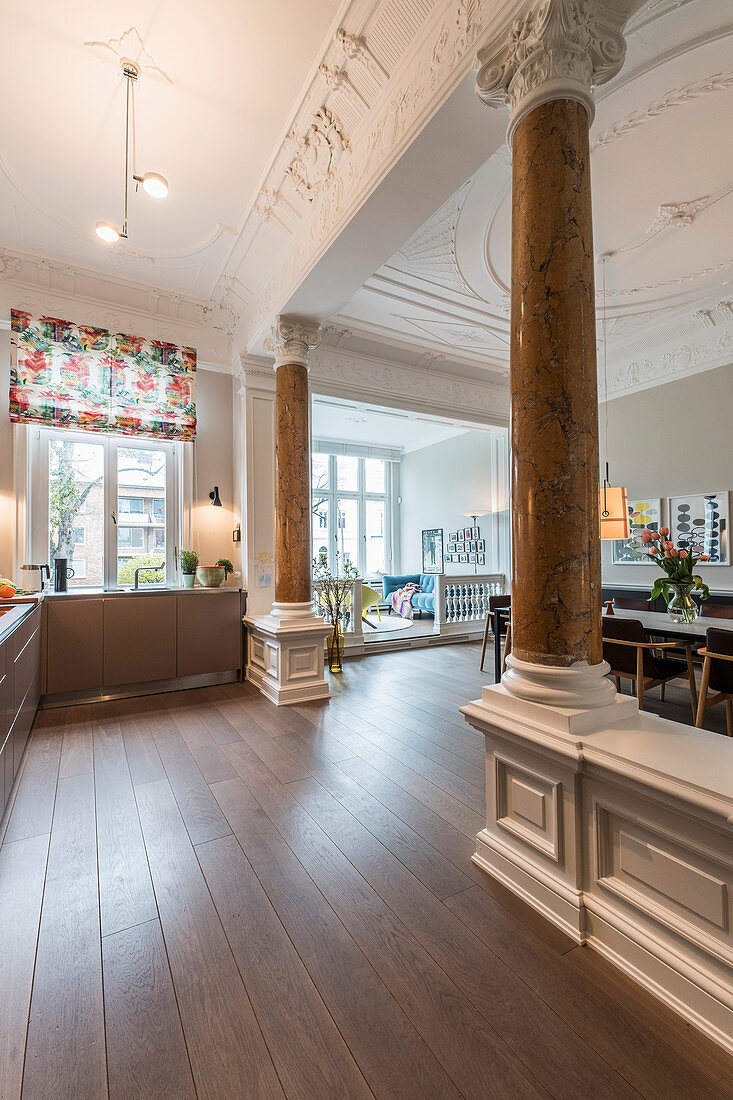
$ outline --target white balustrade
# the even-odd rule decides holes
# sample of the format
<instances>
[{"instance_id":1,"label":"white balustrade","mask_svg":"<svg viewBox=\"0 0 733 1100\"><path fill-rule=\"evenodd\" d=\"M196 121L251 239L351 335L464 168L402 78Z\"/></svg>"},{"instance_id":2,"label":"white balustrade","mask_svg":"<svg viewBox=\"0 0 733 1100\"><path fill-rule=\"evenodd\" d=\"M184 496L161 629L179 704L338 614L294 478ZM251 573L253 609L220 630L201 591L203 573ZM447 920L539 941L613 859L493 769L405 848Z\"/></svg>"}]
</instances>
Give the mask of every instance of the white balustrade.
<instances>
[{"instance_id":1,"label":"white balustrade","mask_svg":"<svg viewBox=\"0 0 733 1100\"><path fill-rule=\"evenodd\" d=\"M505 579L504 574L490 574L441 575L436 577L435 592L434 632L439 634L471 632L478 633L477 626L482 628L489 611L489 596L503 594L505 590Z\"/></svg>"}]
</instances>

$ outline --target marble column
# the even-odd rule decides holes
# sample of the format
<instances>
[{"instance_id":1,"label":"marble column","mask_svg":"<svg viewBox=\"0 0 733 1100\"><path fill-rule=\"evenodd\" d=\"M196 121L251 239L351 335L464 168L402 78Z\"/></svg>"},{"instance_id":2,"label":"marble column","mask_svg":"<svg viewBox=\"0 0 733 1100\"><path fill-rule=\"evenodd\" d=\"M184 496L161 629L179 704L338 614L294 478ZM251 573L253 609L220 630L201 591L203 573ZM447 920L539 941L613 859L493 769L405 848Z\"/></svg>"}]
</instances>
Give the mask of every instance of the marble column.
<instances>
[{"instance_id":1,"label":"marble column","mask_svg":"<svg viewBox=\"0 0 733 1100\"><path fill-rule=\"evenodd\" d=\"M566 668L578 662L601 663L601 570L598 503L599 469L594 270L587 108L575 99L558 99L541 104L520 120L513 134L512 211L512 274L510 359L514 584L512 590L512 652L515 660Z\"/></svg>"},{"instance_id":2,"label":"marble column","mask_svg":"<svg viewBox=\"0 0 733 1100\"><path fill-rule=\"evenodd\" d=\"M276 530L275 553L275 605L311 604L311 505L310 471L309 394L307 366L300 362L284 362L276 367Z\"/></svg>"},{"instance_id":3,"label":"marble column","mask_svg":"<svg viewBox=\"0 0 733 1100\"><path fill-rule=\"evenodd\" d=\"M265 349L274 353L276 378L275 430L275 599L269 614L261 617L244 617L248 627L247 679L256 684L266 696L279 705L329 697L329 688L324 676L324 639L331 628L313 610L311 596L311 508L308 353L320 343L319 325L301 319L279 316L265 345Z\"/></svg>"},{"instance_id":4,"label":"marble column","mask_svg":"<svg viewBox=\"0 0 733 1100\"><path fill-rule=\"evenodd\" d=\"M512 648L503 687L520 698L572 706L605 706L615 695L602 659L597 378L596 368L594 264L588 133L593 114L591 88L617 73L624 58L624 39L603 5L592 0L546 0L528 5L503 41L479 53L478 96L490 106L510 105L509 141L512 151L511 341L510 346L513 541Z\"/></svg>"}]
</instances>

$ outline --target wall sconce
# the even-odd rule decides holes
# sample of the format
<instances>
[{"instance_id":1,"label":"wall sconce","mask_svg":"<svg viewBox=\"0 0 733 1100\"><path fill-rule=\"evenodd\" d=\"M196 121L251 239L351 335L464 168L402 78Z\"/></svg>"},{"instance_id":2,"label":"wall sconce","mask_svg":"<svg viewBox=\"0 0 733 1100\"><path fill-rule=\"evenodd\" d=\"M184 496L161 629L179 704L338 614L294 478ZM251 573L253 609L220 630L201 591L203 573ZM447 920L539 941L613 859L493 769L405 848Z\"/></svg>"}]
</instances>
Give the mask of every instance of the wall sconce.
<instances>
[{"instance_id":1,"label":"wall sconce","mask_svg":"<svg viewBox=\"0 0 733 1100\"><path fill-rule=\"evenodd\" d=\"M212 503L212 506L218 507L222 507L222 503L220 499L219 493L218 486L215 485L213 491L209 493L209 497Z\"/></svg>"}]
</instances>

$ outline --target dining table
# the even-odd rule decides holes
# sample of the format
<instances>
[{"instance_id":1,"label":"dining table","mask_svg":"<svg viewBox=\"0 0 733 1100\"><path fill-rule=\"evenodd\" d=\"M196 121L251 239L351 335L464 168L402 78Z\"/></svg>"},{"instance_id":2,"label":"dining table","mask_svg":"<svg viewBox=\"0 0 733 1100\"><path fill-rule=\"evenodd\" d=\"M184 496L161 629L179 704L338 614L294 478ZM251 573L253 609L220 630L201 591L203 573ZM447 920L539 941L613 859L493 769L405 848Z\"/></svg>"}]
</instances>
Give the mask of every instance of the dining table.
<instances>
[{"instance_id":1,"label":"dining table","mask_svg":"<svg viewBox=\"0 0 733 1100\"><path fill-rule=\"evenodd\" d=\"M733 619L700 616L691 623L677 623L665 612L641 611L615 608L612 617L636 620L641 622L646 635L656 639L678 640L682 643L696 644L705 642L707 628L712 628L733 630ZM495 683L500 682L502 674L502 660L501 637L502 631L511 618L511 608L496 608L493 613Z\"/></svg>"}]
</instances>

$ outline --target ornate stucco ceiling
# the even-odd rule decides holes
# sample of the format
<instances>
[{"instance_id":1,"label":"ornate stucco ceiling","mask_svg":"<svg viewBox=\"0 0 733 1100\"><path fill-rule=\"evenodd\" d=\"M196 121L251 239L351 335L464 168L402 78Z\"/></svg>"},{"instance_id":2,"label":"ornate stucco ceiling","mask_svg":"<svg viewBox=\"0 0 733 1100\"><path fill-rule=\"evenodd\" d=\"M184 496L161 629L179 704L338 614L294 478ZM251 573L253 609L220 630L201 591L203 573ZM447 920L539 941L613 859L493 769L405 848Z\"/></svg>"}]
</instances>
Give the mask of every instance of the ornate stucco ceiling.
<instances>
[{"instance_id":1,"label":"ornate stucco ceiling","mask_svg":"<svg viewBox=\"0 0 733 1100\"><path fill-rule=\"evenodd\" d=\"M657 2L653 34L648 21L654 11L645 10L629 40L629 57L624 76L600 97L591 135L598 315L607 319L609 393L618 393L733 360L733 143L729 140L733 103L733 39L730 26L720 25L723 6L699 1L683 5ZM452 360L485 368L493 376L508 369L511 203L511 156L504 145L373 275L332 320L354 331L435 351Z\"/></svg>"}]
</instances>

